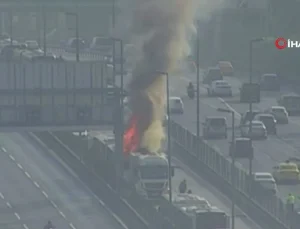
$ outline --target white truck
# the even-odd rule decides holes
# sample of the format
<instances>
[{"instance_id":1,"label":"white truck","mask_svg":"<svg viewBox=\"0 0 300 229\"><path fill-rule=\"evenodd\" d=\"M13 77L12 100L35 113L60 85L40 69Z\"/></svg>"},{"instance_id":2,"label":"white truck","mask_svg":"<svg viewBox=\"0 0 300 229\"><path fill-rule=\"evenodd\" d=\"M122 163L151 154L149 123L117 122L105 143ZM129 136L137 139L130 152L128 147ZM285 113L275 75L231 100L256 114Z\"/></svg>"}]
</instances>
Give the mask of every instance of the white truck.
<instances>
[{"instance_id":1,"label":"white truck","mask_svg":"<svg viewBox=\"0 0 300 229\"><path fill-rule=\"evenodd\" d=\"M124 177L126 181L134 187L136 192L140 195L146 198L155 198L160 196L165 193L168 189L168 174L169 169L168 162L167 158L163 155L155 154L145 154L142 152L132 152L128 158L128 166L124 173ZM174 170L172 167L172 172L171 176L174 176Z\"/></svg>"},{"instance_id":2,"label":"white truck","mask_svg":"<svg viewBox=\"0 0 300 229\"><path fill-rule=\"evenodd\" d=\"M169 166L167 158L164 154L156 154L147 152L141 149L140 152L131 152L128 156L124 156L125 162L124 171L123 176L125 181L140 195L146 198L152 199L159 197L167 191L169 186L168 183ZM88 133L89 143L89 148L93 148L93 145L100 149L100 144L106 144L110 149L105 152L99 150L99 154L102 155L98 158L101 160L112 160L115 158L110 154L113 154L115 149L114 138L112 131L103 131L97 132L93 131ZM174 169L172 166L171 171L171 176L174 176ZM106 161L110 164L113 164L113 162Z\"/></svg>"}]
</instances>

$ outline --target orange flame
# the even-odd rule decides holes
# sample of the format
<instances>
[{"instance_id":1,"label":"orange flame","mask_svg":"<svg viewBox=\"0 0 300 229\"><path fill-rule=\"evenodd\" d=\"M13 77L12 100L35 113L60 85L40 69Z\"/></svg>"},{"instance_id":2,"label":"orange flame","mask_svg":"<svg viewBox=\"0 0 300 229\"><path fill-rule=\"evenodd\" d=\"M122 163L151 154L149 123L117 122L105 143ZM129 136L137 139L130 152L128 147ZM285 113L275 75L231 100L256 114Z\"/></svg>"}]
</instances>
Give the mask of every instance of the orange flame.
<instances>
[{"instance_id":1,"label":"orange flame","mask_svg":"<svg viewBox=\"0 0 300 229\"><path fill-rule=\"evenodd\" d=\"M132 115L129 122L129 126L124 134L123 139L123 151L126 156L128 156L130 152L133 152L137 150L139 146L139 141L140 141L139 137L138 128L137 124L138 120L136 116Z\"/></svg>"}]
</instances>

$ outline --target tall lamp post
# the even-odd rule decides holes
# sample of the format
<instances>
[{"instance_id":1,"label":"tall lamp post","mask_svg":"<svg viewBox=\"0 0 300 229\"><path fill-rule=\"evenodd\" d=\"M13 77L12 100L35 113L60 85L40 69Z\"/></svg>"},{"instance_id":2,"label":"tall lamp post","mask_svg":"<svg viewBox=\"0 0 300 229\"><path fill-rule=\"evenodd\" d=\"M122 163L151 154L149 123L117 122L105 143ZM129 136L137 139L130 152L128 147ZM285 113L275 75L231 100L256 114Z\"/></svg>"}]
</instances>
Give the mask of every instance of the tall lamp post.
<instances>
[{"instance_id":1,"label":"tall lamp post","mask_svg":"<svg viewBox=\"0 0 300 229\"><path fill-rule=\"evenodd\" d=\"M75 29L76 45L76 61L78 62L80 61L79 48L79 17L78 13L70 12L66 13L67 16L71 16L75 18Z\"/></svg>"},{"instance_id":2,"label":"tall lamp post","mask_svg":"<svg viewBox=\"0 0 300 229\"><path fill-rule=\"evenodd\" d=\"M197 137L197 143L196 147L197 151L197 155L199 155L199 148L200 130L200 93L200 68L199 64L200 60L200 49L199 51L200 45L200 40L199 25L199 21L197 21L197 32L196 53L196 64L197 82L197 107L196 111L197 129L196 133Z\"/></svg>"},{"instance_id":3,"label":"tall lamp post","mask_svg":"<svg viewBox=\"0 0 300 229\"><path fill-rule=\"evenodd\" d=\"M276 40L272 37L263 37L259 38L255 38L250 40L249 47L249 83L252 84L253 82L253 46L256 42L257 43L265 41L272 41ZM249 130L249 134L251 142L251 146L252 144L252 124L253 118L254 118L252 113L253 111L252 101L250 101L249 106L250 117ZM250 179L252 176L252 159L253 161L252 157L249 161L249 173Z\"/></svg>"},{"instance_id":4,"label":"tall lamp post","mask_svg":"<svg viewBox=\"0 0 300 229\"><path fill-rule=\"evenodd\" d=\"M47 17L45 9L45 7L43 7L42 10L43 26L43 46L44 56L48 55L47 54L47 35L46 37L47 29Z\"/></svg>"},{"instance_id":5,"label":"tall lamp post","mask_svg":"<svg viewBox=\"0 0 300 229\"><path fill-rule=\"evenodd\" d=\"M12 9L9 13L10 21L10 25L9 23L10 29L10 45L13 45L13 14Z\"/></svg>"},{"instance_id":6,"label":"tall lamp post","mask_svg":"<svg viewBox=\"0 0 300 229\"><path fill-rule=\"evenodd\" d=\"M168 155L168 174L169 192L169 202L172 203L172 175L171 156L171 140L170 142L171 137L171 133L170 116L170 106L169 99L170 95L169 84L169 74L166 72L157 71L157 73L161 74L166 76L166 88L167 106L167 118L168 116L167 123L167 139L168 137L167 145L168 151L167 149Z\"/></svg>"},{"instance_id":7,"label":"tall lamp post","mask_svg":"<svg viewBox=\"0 0 300 229\"><path fill-rule=\"evenodd\" d=\"M116 0L112 0L112 28L114 29L115 28L116 20L115 14Z\"/></svg>"},{"instance_id":8,"label":"tall lamp post","mask_svg":"<svg viewBox=\"0 0 300 229\"><path fill-rule=\"evenodd\" d=\"M233 189L232 196L231 201L232 199L231 214L231 229L234 229L235 227L235 176L236 178L235 169L235 129L235 112L232 110L220 108L216 109L221 112L231 113L232 119L232 133L230 149L229 148L231 155L232 161L231 166L232 164L231 171L231 179Z\"/></svg>"},{"instance_id":9,"label":"tall lamp post","mask_svg":"<svg viewBox=\"0 0 300 229\"><path fill-rule=\"evenodd\" d=\"M117 157L118 162L117 169L117 188L119 191L119 179L121 176L122 166L121 168L122 162L123 148L124 124L124 89L123 68L123 62L122 60L121 62L121 78L119 94L118 100L119 108L119 119L120 125L118 125L119 131L115 131L119 134L116 135L116 146L120 148L116 148L116 152L118 152ZM121 58L123 61L123 43L122 39L116 38L106 38L109 40L113 41L113 47L115 47L115 43L119 41L120 47L120 54ZM113 66L115 69L115 55L113 55Z\"/></svg>"}]
</instances>

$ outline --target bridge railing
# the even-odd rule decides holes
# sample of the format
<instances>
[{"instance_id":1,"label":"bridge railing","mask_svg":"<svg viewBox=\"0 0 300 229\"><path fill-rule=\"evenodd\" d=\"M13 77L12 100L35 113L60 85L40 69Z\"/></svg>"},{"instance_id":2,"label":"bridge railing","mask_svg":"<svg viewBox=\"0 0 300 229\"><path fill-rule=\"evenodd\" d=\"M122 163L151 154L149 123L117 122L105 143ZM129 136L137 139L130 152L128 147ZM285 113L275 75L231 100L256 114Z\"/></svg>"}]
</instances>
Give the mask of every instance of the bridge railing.
<instances>
[{"instance_id":1,"label":"bridge railing","mask_svg":"<svg viewBox=\"0 0 300 229\"><path fill-rule=\"evenodd\" d=\"M203 139L197 139L196 135L192 133L171 119L171 130L172 152L178 156L201 176L205 176L222 192L231 198L233 194L237 205L247 214L252 218L263 224L266 224L266 228L291 229L296 224L294 221L294 213L289 212L285 203L275 195L263 195L264 191L263 189L253 182L247 171L237 165L233 168L234 172L232 174L232 166L230 157L225 156ZM235 188L231 185L234 178ZM197 153L197 145L199 141L199 150ZM225 151L229 149L221 149Z\"/></svg>"}]
</instances>

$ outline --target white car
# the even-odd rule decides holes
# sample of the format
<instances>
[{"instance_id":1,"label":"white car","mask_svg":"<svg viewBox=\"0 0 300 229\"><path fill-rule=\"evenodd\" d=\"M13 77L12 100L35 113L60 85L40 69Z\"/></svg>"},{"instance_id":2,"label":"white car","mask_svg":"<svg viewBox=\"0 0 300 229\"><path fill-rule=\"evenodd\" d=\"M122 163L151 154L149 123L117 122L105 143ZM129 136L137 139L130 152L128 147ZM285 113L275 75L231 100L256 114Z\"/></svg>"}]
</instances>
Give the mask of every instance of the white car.
<instances>
[{"instance_id":1,"label":"white car","mask_svg":"<svg viewBox=\"0 0 300 229\"><path fill-rule=\"evenodd\" d=\"M286 111L285 107L281 106L273 106L270 109L266 110L267 113L271 113L275 118L277 121L277 123L288 124L289 119L288 116L289 116L287 111Z\"/></svg>"},{"instance_id":2,"label":"white car","mask_svg":"<svg viewBox=\"0 0 300 229\"><path fill-rule=\"evenodd\" d=\"M208 95L211 96L232 96L232 88L230 84L227 81L223 80L216 80L215 82L214 80L208 88Z\"/></svg>"},{"instance_id":3,"label":"white car","mask_svg":"<svg viewBox=\"0 0 300 229\"><path fill-rule=\"evenodd\" d=\"M257 172L253 174L254 181L262 186L263 189L269 193L270 192L275 195L277 192L277 187L276 182L272 174L270 173L261 172Z\"/></svg>"},{"instance_id":4,"label":"white car","mask_svg":"<svg viewBox=\"0 0 300 229\"><path fill-rule=\"evenodd\" d=\"M170 97L169 99L170 113L177 114L183 114L184 112L184 107L182 99L179 97Z\"/></svg>"},{"instance_id":5,"label":"white car","mask_svg":"<svg viewBox=\"0 0 300 229\"><path fill-rule=\"evenodd\" d=\"M38 50L39 49L39 45L37 41L33 40L28 40L30 41L26 41L25 44L26 44L28 49L33 50Z\"/></svg>"},{"instance_id":6,"label":"white car","mask_svg":"<svg viewBox=\"0 0 300 229\"><path fill-rule=\"evenodd\" d=\"M255 138L266 139L267 137L267 130L263 122L259 121L252 121L252 131L250 135L250 122L248 122L243 125L241 125L241 133L242 137Z\"/></svg>"}]
</instances>

